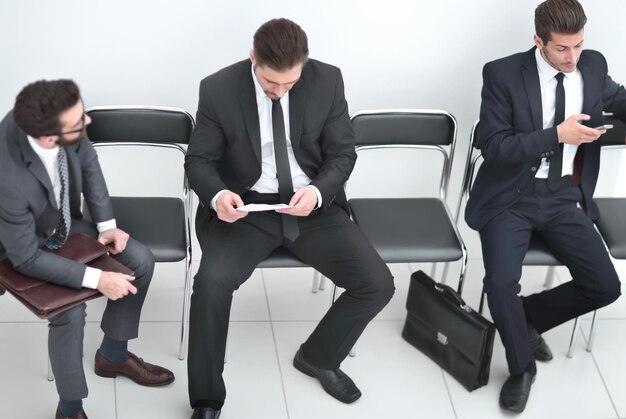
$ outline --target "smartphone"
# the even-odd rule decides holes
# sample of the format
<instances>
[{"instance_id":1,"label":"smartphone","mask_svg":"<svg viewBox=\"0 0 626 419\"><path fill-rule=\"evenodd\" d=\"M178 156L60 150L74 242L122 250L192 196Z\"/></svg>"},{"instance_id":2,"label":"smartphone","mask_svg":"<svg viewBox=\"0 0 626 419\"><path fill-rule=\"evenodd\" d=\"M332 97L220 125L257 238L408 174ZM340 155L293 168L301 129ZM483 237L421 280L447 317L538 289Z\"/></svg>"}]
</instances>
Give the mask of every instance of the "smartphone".
<instances>
[{"instance_id":1,"label":"smartphone","mask_svg":"<svg viewBox=\"0 0 626 419\"><path fill-rule=\"evenodd\" d=\"M606 130L614 128L612 124L606 124L594 128L594 129L599 130L605 129Z\"/></svg>"}]
</instances>

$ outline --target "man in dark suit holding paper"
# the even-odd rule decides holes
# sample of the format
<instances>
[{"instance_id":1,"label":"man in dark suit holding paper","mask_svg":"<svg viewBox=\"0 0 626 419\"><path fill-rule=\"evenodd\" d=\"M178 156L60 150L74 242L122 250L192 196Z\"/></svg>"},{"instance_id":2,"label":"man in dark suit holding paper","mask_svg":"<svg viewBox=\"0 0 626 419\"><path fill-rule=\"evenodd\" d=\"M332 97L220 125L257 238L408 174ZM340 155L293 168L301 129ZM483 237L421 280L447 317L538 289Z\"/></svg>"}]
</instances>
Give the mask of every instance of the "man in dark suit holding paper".
<instances>
[{"instance_id":1,"label":"man in dark suit holding paper","mask_svg":"<svg viewBox=\"0 0 626 419\"><path fill-rule=\"evenodd\" d=\"M500 406L516 413L524 410L536 372L535 360L548 361L553 358L550 350L540 334L574 318L614 302L620 296L620 282L600 236L594 229L593 222L599 215L593 196L598 177L603 129L594 129L602 124L602 111L612 112L619 119L626 120L626 90L608 77L606 60L598 51L583 50L585 12L577 0L546 0L535 11L535 48L486 64L484 68L478 145L485 160L477 175L466 210L466 219L469 225L480 232L485 270L484 284L490 310L505 347L510 374L500 393ZM550 290L522 298L518 297L522 263L532 234L538 234L557 258L568 267L573 279Z\"/></svg>"},{"instance_id":2,"label":"man in dark suit holding paper","mask_svg":"<svg viewBox=\"0 0 626 419\"><path fill-rule=\"evenodd\" d=\"M109 299L102 319L103 341L95 357L95 374L106 377L125 376L142 385L166 385L175 379L169 370L145 362L127 350L127 341L137 337L140 313L153 272L154 258L149 250L116 226L107 188L93 146L86 140L86 126L91 122L84 110L78 87L72 80L41 81L27 85L18 95L14 107L0 123L0 259L8 258L17 271L30 277L77 289L81 287L96 288ZM83 369L83 342L86 307L84 303L49 319L48 350L60 399L55 418L87 418L81 404L88 392ZM98 270L72 260L44 251L42 247L53 249L61 248L68 236L77 233L86 233L108 246L113 257L134 271L134 276ZM95 222L84 220L80 209L81 193Z\"/></svg>"},{"instance_id":3,"label":"man in dark suit holding paper","mask_svg":"<svg viewBox=\"0 0 626 419\"><path fill-rule=\"evenodd\" d=\"M349 219L343 186L352 171L356 157L341 73L338 68L308 58L307 36L298 25L286 19L276 19L265 23L256 32L250 58L227 67L201 81L196 127L191 139L186 160L186 169L192 188L200 198L196 222L197 235L203 251L201 264L195 279L191 305L188 369L190 401L194 411L193 418L218 418L226 393L222 374L232 294L252 273L257 265L277 247L282 246L346 290L334 304L296 354L293 365L302 372L318 379L330 395L345 403L352 403L361 396L359 388L338 368L368 323L387 303L394 292L393 279L388 269L361 231ZM249 213L237 210L246 203L289 204L294 208Z\"/></svg>"}]
</instances>

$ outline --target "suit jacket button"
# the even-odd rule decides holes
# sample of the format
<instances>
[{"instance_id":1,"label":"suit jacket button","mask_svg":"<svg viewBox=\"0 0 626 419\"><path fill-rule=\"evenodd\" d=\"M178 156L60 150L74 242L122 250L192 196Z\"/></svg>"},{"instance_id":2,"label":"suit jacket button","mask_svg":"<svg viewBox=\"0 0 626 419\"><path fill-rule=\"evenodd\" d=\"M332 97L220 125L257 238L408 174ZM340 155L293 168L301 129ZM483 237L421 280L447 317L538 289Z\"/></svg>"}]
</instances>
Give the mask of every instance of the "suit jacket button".
<instances>
[{"instance_id":1,"label":"suit jacket button","mask_svg":"<svg viewBox=\"0 0 626 419\"><path fill-rule=\"evenodd\" d=\"M556 153L554 151L550 151L550 155L554 155Z\"/></svg>"},{"instance_id":2,"label":"suit jacket button","mask_svg":"<svg viewBox=\"0 0 626 419\"><path fill-rule=\"evenodd\" d=\"M517 192L519 194L521 194L522 190L521 192L521 189L517 189L516 193Z\"/></svg>"},{"instance_id":3,"label":"suit jacket button","mask_svg":"<svg viewBox=\"0 0 626 419\"><path fill-rule=\"evenodd\" d=\"M534 172L538 171L537 170L537 167L533 166L532 168L531 166L531 171Z\"/></svg>"}]
</instances>

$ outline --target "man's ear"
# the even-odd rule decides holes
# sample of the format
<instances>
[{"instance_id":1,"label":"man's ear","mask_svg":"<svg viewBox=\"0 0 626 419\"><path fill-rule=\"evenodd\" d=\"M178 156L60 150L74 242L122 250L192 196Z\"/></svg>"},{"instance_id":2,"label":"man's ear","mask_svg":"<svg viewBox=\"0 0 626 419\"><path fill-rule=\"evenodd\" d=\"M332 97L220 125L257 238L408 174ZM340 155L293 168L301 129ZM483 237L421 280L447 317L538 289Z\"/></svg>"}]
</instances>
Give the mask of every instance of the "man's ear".
<instances>
[{"instance_id":1,"label":"man's ear","mask_svg":"<svg viewBox=\"0 0 626 419\"><path fill-rule=\"evenodd\" d=\"M539 37L536 33L533 38L533 40L535 44L538 49L542 50L544 46L542 41L540 37Z\"/></svg>"},{"instance_id":2,"label":"man's ear","mask_svg":"<svg viewBox=\"0 0 626 419\"><path fill-rule=\"evenodd\" d=\"M249 54L250 58L251 61L254 66L255 60L255 56L254 51L255 50L251 49Z\"/></svg>"}]
</instances>

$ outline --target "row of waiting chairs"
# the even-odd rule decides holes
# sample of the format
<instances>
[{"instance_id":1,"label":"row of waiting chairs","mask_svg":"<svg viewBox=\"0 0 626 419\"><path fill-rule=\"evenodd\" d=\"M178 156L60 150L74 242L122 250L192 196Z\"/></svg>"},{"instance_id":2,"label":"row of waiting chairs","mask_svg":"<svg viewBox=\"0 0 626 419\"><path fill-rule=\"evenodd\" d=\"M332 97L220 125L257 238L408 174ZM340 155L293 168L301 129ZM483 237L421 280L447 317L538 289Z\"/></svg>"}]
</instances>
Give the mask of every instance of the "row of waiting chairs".
<instances>
[{"instance_id":1,"label":"row of waiting chairs","mask_svg":"<svg viewBox=\"0 0 626 419\"><path fill-rule=\"evenodd\" d=\"M457 124L455 118L445 111L431 110L381 110L355 113L351 119L356 138L357 153L367 153L381 149L415 149L440 155L443 161L438 177L429 172L424 174L425 179L438 179L439 193L433 197L407 198L355 198L349 200L353 221L359 225L386 263L433 263L446 262L443 274L445 279L449 262L461 261L457 290L462 294L468 257L468 252L457 227L462 200L469 192L481 156L474 143L477 136L478 123L473 127L471 140L467 150L462 195L459 199L454 217L447 204L447 195L457 138ZM167 198L135 197L111 197L118 225L151 249L157 262L169 262L185 260L185 277L179 351L179 359L184 359L187 341L192 262L191 229L192 194L185 176L180 197ZM88 136L96 148L107 146L143 146L171 148L184 155L195 122L187 111L172 108L115 106L117 107L96 107L86 110L93 122L88 127ZM605 198L597 200L603 217L597 225L614 258L626 258L626 224L619 221L626 205L626 198ZM556 266L561 264L540 241L533 239L524 264ZM308 266L280 247L260 264L259 268L294 267ZM604 144L609 148L624 147L624 125L619 121L609 121L616 126L605 135ZM572 355L577 326L576 322L572 335L568 357ZM323 286L320 275L316 273L313 290ZM590 338L587 350L592 350Z\"/></svg>"}]
</instances>

